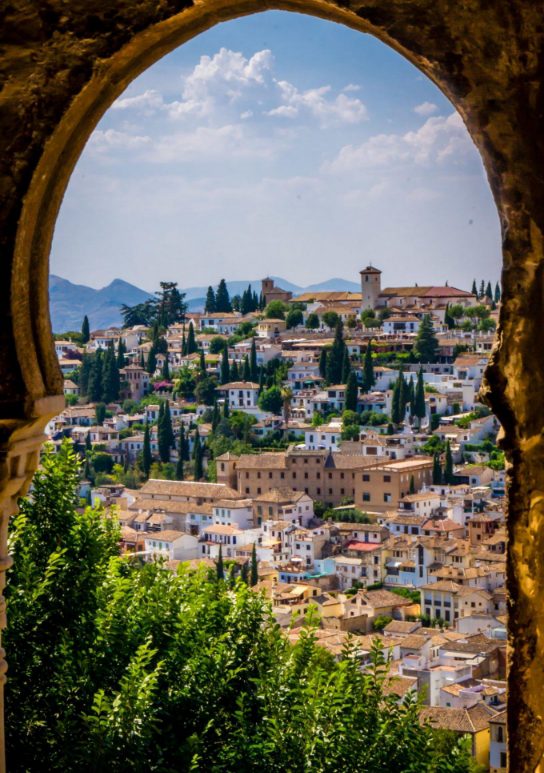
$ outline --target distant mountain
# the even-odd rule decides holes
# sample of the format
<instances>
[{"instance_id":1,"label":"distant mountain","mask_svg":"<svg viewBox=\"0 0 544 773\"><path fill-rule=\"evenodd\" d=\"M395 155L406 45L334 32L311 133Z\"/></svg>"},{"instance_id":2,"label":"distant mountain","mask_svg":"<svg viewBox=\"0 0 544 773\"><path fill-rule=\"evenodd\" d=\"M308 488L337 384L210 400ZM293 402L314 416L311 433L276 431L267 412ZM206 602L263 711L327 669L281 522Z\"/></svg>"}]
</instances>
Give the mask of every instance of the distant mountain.
<instances>
[{"instance_id":1,"label":"distant mountain","mask_svg":"<svg viewBox=\"0 0 544 773\"><path fill-rule=\"evenodd\" d=\"M304 292L309 292L313 291L318 292L324 292L328 291L333 292L342 291L357 292L361 292L361 284L341 278L333 278L328 280L308 286L301 291Z\"/></svg>"},{"instance_id":2,"label":"distant mountain","mask_svg":"<svg viewBox=\"0 0 544 773\"><path fill-rule=\"evenodd\" d=\"M52 323L54 332L65 332L69 330L80 330L83 318L86 313L89 318L91 329L98 329L121 324L122 320L120 309L122 303L131 306L142 302L153 295L121 279L115 279L106 287L97 290L84 285L78 285L55 275L50 275L49 293ZM344 291L360 291L360 287L357 283L339 278L334 278L305 287L301 287L281 277L273 276L276 286L292 292L294 296L305 292ZM195 286L184 289L189 311L200 311L204 308L207 286ZM228 281L227 286L231 297L237 294L242 294L250 284L254 292L260 293L261 279Z\"/></svg>"},{"instance_id":3,"label":"distant mountain","mask_svg":"<svg viewBox=\"0 0 544 773\"><path fill-rule=\"evenodd\" d=\"M106 287L97 290L83 285L78 285L55 275L50 275L49 292L52 324L54 332L65 332L69 330L80 330L84 315L88 315L91 329L99 329L113 325L119 325L122 321L120 309L121 304L134 305L145 301L151 294L121 279L115 279Z\"/></svg>"}]
</instances>

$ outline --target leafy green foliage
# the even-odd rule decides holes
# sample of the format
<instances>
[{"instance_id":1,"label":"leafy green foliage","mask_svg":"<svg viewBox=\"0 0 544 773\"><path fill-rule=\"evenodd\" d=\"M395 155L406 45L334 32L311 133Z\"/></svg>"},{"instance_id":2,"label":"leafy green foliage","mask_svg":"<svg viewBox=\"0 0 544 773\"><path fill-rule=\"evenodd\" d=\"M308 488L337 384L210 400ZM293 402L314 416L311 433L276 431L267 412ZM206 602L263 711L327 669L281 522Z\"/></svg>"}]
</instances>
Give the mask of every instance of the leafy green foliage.
<instances>
[{"instance_id":1,"label":"leafy green foliage","mask_svg":"<svg viewBox=\"0 0 544 773\"><path fill-rule=\"evenodd\" d=\"M32 499L25 499L11 529L11 547L16 562L9 578L10 625L5 636L12 660L7 695L8 764L10 771L83 771L248 771L308 773L312 771L386 771L407 773L469 771L468 750L456 737L441 737L418 721L418 706L412 694L401 700L383 689L389 666L377 644L372 651L370 666L361 670L355 640L348 640L338 664L315 643L315 621L310 614L294 647L275 623L266 600L228 572L223 580L212 570L168 572L160 563L141 564L117 556L118 533L112 521L95 508L77 512L78 459L68 445L57 455L46 453L42 471L36 475Z\"/></svg>"}]
</instances>

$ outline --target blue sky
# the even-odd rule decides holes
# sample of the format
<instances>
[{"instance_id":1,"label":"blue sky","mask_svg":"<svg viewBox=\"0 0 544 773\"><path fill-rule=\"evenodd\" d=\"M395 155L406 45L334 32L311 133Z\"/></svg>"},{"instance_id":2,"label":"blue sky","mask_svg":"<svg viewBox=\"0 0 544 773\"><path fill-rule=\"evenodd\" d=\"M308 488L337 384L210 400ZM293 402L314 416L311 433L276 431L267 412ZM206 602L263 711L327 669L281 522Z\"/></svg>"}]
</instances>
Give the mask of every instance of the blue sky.
<instances>
[{"instance_id":1,"label":"blue sky","mask_svg":"<svg viewBox=\"0 0 544 773\"><path fill-rule=\"evenodd\" d=\"M303 286L338 275L357 282L359 270L370 262L382 269L384 284L445 283L467 288L474 278L499 279L500 245L498 218L479 155L453 107L436 87L406 60L374 38L332 23L287 12L268 12L221 24L177 49L136 79L105 115L88 142L71 179L57 223L51 258L51 272L99 288L118 276L151 291L163 280L177 280L181 287L215 283L220 279L255 279L272 272Z\"/></svg>"}]
</instances>

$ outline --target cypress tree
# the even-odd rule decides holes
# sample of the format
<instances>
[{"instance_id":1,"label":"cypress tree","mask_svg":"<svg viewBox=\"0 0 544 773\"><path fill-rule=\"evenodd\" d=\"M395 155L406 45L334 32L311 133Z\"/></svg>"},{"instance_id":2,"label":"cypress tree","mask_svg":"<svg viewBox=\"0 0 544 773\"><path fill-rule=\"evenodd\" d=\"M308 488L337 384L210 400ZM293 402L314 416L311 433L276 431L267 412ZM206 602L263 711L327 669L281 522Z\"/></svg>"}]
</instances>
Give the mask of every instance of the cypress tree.
<instances>
[{"instance_id":1,"label":"cypress tree","mask_svg":"<svg viewBox=\"0 0 544 773\"><path fill-rule=\"evenodd\" d=\"M207 292L205 304L205 313L214 313L216 310L216 302L215 293L212 286L209 286Z\"/></svg>"},{"instance_id":2,"label":"cypress tree","mask_svg":"<svg viewBox=\"0 0 544 773\"><path fill-rule=\"evenodd\" d=\"M476 281L474 278L472 285L471 293L475 296L478 297L478 293L477 288Z\"/></svg>"},{"instance_id":3,"label":"cypress tree","mask_svg":"<svg viewBox=\"0 0 544 773\"><path fill-rule=\"evenodd\" d=\"M352 370L348 376L345 393L345 410L357 411L358 385L355 373Z\"/></svg>"},{"instance_id":4,"label":"cypress tree","mask_svg":"<svg viewBox=\"0 0 544 773\"><path fill-rule=\"evenodd\" d=\"M142 369L145 369L145 362L143 350L140 353L140 357L139 364Z\"/></svg>"},{"instance_id":5,"label":"cypress tree","mask_svg":"<svg viewBox=\"0 0 544 773\"><path fill-rule=\"evenodd\" d=\"M189 324L189 328L188 332L186 348L188 355L196 352L198 347L197 346L195 335L194 325Z\"/></svg>"},{"instance_id":6,"label":"cypress tree","mask_svg":"<svg viewBox=\"0 0 544 773\"><path fill-rule=\"evenodd\" d=\"M444 322L448 327L448 329L452 329L456 327L455 319L451 316L449 307L448 303L445 311Z\"/></svg>"},{"instance_id":7,"label":"cypress tree","mask_svg":"<svg viewBox=\"0 0 544 773\"><path fill-rule=\"evenodd\" d=\"M342 366L342 383L347 384L348 377L351 371L351 363L347 346L344 347L344 352Z\"/></svg>"},{"instance_id":8,"label":"cypress tree","mask_svg":"<svg viewBox=\"0 0 544 773\"><path fill-rule=\"evenodd\" d=\"M102 400L103 388L103 357L102 350L98 349L94 356L89 376L88 393L92 402L99 402Z\"/></svg>"},{"instance_id":9,"label":"cypress tree","mask_svg":"<svg viewBox=\"0 0 544 773\"><path fill-rule=\"evenodd\" d=\"M438 485L442 484L442 470L438 453L433 454L433 461L432 480L433 484Z\"/></svg>"},{"instance_id":10,"label":"cypress tree","mask_svg":"<svg viewBox=\"0 0 544 773\"><path fill-rule=\"evenodd\" d=\"M363 383L362 388L364 392L369 392L375 384L375 379L372 356L372 342L369 340L366 348L363 366Z\"/></svg>"},{"instance_id":11,"label":"cypress tree","mask_svg":"<svg viewBox=\"0 0 544 773\"><path fill-rule=\"evenodd\" d=\"M321 378L326 380L327 374L327 352L325 348L322 348L320 353L319 366L319 371Z\"/></svg>"},{"instance_id":12,"label":"cypress tree","mask_svg":"<svg viewBox=\"0 0 544 773\"><path fill-rule=\"evenodd\" d=\"M400 424L401 420L401 404L400 400L401 396L400 389L400 378L397 378L394 384L392 400L391 419L393 424Z\"/></svg>"},{"instance_id":13,"label":"cypress tree","mask_svg":"<svg viewBox=\"0 0 544 773\"><path fill-rule=\"evenodd\" d=\"M258 392L259 396L262 392L264 387L264 369L263 365L260 366L259 375L259 388Z\"/></svg>"},{"instance_id":14,"label":"cypress tree","mask_svg":"<svg viewBox=\"0 0 544 773\"><path fill-rule=\"evenodd\" d=\"M87 344L90 339L90 329L89 320L86 314L83 319L81 331L82 344Z\"/></svg>"},{"instance_id":15,"label":"cypress tree","mask_svg":"<svg viewBox=\"0 0 544 773\"><path fill-rule=\"evenodd\" d=\"M243 582L247 585L249 584L249 572L248 563L244 562L241 567L240 573L240 577Z\"/></svg>"},{"instance_id":16,"label":"cypress tree","mask_svg":"<svg viewBox=\"0 0 544 773\"><path fill-rule=\"evenodd\" d=\"M245 381L251 381L251 370L248 357L249 356L245 355L243 363L242 380Z\"/></svg>"},{"instance_id":17,"label":"cypress tree","mask_svg":"<svg viewBox=\"0 0 544 773\"><path fill-rule=\"evenodd\" d=\"M255 543L253 543L251 556L250 579L250 584L253 588L258 582L258 566Z\"/></svg>"},{"instance_id":18,"label":"cypress tree","mask_svg":"<svg viewBox=\"0 0 544 773\"><path fill-rule=\"evenodd\" d=\"M216 399L214 402L212 417L212 432L215 432L219 423L220 419L220 413L218 404Z\"/></svg>"},{"instance_id":19,"label":"cypress tree","mask_svg":"<svg viewBox=\"0 0 544 773\"><path fill-rule=\"evenodd\" d=\"M223 349L220 370L220 383L223 384L230 382L230 370L228 354L228 346L226 343Z\"/></svg>"},{"instance_id":20,"label":"cypress tree","mask_svg":"<svg viewBox=\"0 0 544 773\"><path fill-rule=\"evenodd\" d=\"M238 366L236 361L233 361L230 371L230 377L231 381L238 381L239 379L239 371Z\"/></svg>"},{"instance_id":21,"label":"cypress tree","mask_svg":"<svg viewBox=\"0 0 544 773\"><path fill-rule=\"evenodd\" d=\"M176 479L181 481L184 480L184 464L185 444L183 423L180 428L179 442L178 447L178 458L176 466Z\"/></svg>"},{"instance_id":22,"label":"cypress tree","mask_svg":"<svg viewBox=\"0 0 544 773\"><path fill-rule=\"evenodd\" d=\"M170 453L175 441L173 433L170 410L168 401L166 401L161 407L159 411L158 430L158 439L159 455L162 462L165 463L170 461Z\"/></svg>"},{"instance_id":23,"label":"cypress tree","mask_svg":"<svg viewBox=\"0 0 544 773\"><path fill-rule=\"evenodd\" d=\"M219 312L227 312L227 313L232 311L232 307L228 290L225 279L221 279L217 289L216 296L216 311Z\"/></svg>"},{"instance_id":24,"label":"cypress tree","mask_svg":"<svg viewBox=\"0 0 544 773\"><path fill-rule=\"evenodd\" d=\"M203 476L203 452L200 440L199 432L197 427L195 431L194 442L193 456L194 462L194 477L195 481L201 480Z\"/></svg>"},{"instance_id":25,"label":"cypress tree","mask_svg":"<svg viewBox=\"0 0 544 773\"><path fill-rule=\"evenodd\" d=\"M448 440L446 444L445 460L444 479L447 484L452 484L454 475L453 470L453 462L450 441Z\"/></svg>"},{"instance_id":26,"label":"cypress tree","mask_svg":"<svg viewBox=\"0 0 544 773\"><path fill-rule=\"evenodd\" d=\"M105 402L111 402L117 400L119 396L120 383L119 372L113 345L113 342L111 342L104 357L103 366L103 372L102 397Z\"/></svg>"},{"instance_id":27,"label":"cypress tree","mask_svg":"<svg viewBox=\"0 0 544 773\"><path fill-rule=\"evenodd\" d=\"M499 303L501 299L501 291L499 283L497 281L495 288L494 295L494 299L495 303Z\"/></svg>"},{"instance_id":28,"label":"cypress tree","mask_svg":"<svg viewBox=\"0 0 544 773\"><path fill-rule=\"evenodd\" d=\"M79 375L79 380L80 394L85 397L89 391L89 380L94 358L90 354L84 353L82 359Z\"/></svg>"},{"instance_id":29,"label":"cypress tree","mask_svg":"<svg viewBox=\"0 0 544 773\"><path fill-rule=\"evenodd\" d=\"M223 408L223 418L228 419L230 415L230 409L228 399L228 397L225 397Z\"/></svg>"},{"instance_id":30,"label":"cypress tree","mask_svg":"<svg viewBox=\"0 0 544 773\"><path fill-rule=\"evenodd\" d=\"M257 359L255 338L253 336L251 344L250 357L249 363L250 365L250 372L251 374L250 379L255 382L257 381L258 377L258 370Z\"/></svg>"},{"instance_id":31,"label":"cypress tree","mask_svg":"<svg viewBox=\"0 0 544 773\"><path fill-rule=\"evenodd\" d=\"M418 419L418 427L421 427L421 421L425 416L426 411L425 408L425 397L423 377L423 369L419 368L415 394L415 405L414 414Z\"/></svg>"},{"instance_id":32,"label":"cypress tree","mask_svg":"<svg viewBox=\"0 0 544 773\"><path fill-rule=\"evenodd\" d=\"M119 339L118 347L117 352L117 365L118 369L124 368L126 363L125 359L126 349L123 340Z\"/></svg>"},{"instance_id":33,"label":"cypress tree","mask_svg":"<svg viewBox=\"0 0 544 773\"><path fill-rule=\"evenodd\" d=\"M415 480L413 475L411 475L410 478L409 490L409 494L415 494Z\"/></svg>"},{"instance_id":34,"label":"cypress tree","mask_svg":"<svg viewBox=\"0 0 544 773\"><path fill-rule=\"evenodd\" d=\"M170 378L169 359L167 353L165 356L163 365L162 370L162 378L165 380L170 380Z\"/></svg>"},{"instance_id":35,"label":"cypress tree","mask_svg":"<svg viewBox=\"0 0 544 773\"><path fill-rule=\"evenodd\" d=\"M222 545L220 544L219 548L219 552L218 559L216 565L217 580L224 580L225 578L223 559L222 552Z\"/></svg>"},{"instance_id":36,"label":"cypress tree","mask_svg":"<svg viewBox=\"0 0 544 773\"><path fill-rule=\"evenodd\" d=\"M415 395L414 380L411 376L408 385L408 389L407 402L410 406L410 415L411 419L414 415L415 409Z\"/></svg>"},{"instance_id":37,"label":"cypress tree","mask_svg":"<svg viewBox=\"0 0 544 773\"><path fill-rule=\"evenodd\" d=\"M341 319L338 319L335 329L335 334L333 344L327 360L327 381L331 384L337 384L341 383L342 375L342 370L345 347L343 336L343 324Z\"/></svg>"},{"instance_id":38,"label":"cypress tree","mask_svg":"<svg viewBox=\"0 0 544 773\"><path fill-rule=\"evenodd\" d=\"M485 292L485 296L490 300L488 301L493 301L493 293L490 281L488 281Z\"/></svg>"},{"instance_id":39,"label":"cypress tree","mask_svg":"<svg viewBox=\"0 0 544 773\"><path fill-rule=\"evenodd\" d=\"M182 336L181 353L184 358L187 354L187 342L185 334L185 329L183 329Z\"/></svg>"},{"instance_id":40,"label":"cypress tree","mask_svg":"<svg viewBox=\"0 0 544 773\"><path fill-rule=\"evenodd\" d=\"M147 360L147 371L152 377L155 372L157 367L156 354L154 345L152 345L149 352Z\"/></svg>"},{"instance_id":41,"label":"cypress tree","mask_svg":"<svg viewBox=\"0 0 544 773\"><path fill-rule=\"evenodd\" d=\"M421 322L416 339L414 347L414 353L418 361L422 362L431 363L436 362L438 351L438 341L434 332L432 320L430 314L425 314Z\"/></svg>"},{"instance_id":42,"label":"cypress tree","mask_svg":"<svg viewBox=\"0 0 544 773\"><path fill-rule=\"evenodd\" d=\"M479 299L483 299L483 298L485 294L485 283L483 279L482 279L480 284L479 295L478 294Z\"/></svg>"},{"instance_id":43,"label":"cypress tree","mask_svg":"<svg viewBox=\"0 0 544 773\"><path fill-rule=\"evenodd\" d=\"M204 351L202 348L200 351L200 358L199 367L201 375L204 376L206 373L206 363Z\"/></svg>"},{"instance_id":44,"label":"cypress tree","mask_svg":"<svg viewBox=\"0 0 544 773\"><path fill-rule=\"evenodd\" d=\"M152 458L150 438L150 433L148 424L146 423L144 431L143 449L142 458L142 467L146 478L149 478L149 475L152 462Z\"/></svg>"}]
</instances>

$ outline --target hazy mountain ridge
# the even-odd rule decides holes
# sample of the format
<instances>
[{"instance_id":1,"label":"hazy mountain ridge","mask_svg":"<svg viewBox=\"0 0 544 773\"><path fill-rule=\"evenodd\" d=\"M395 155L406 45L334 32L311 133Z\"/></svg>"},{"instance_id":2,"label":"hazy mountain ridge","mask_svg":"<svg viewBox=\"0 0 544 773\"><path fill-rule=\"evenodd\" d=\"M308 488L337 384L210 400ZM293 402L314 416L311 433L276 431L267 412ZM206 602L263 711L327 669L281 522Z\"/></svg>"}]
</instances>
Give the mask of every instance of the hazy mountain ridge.
<instances>
[{"instance_id":1,"label":"hazy mountain ridge","mask_svg":"<svg viewBox=\"0 0 544 773\"><path fill-rule=\"evenodd\" d=\"M131 306L142 302L153 295L122 279L116 279L104 288L98 289L74 283L55 275L50 275L49 293L53 331L57 333L80 329L85 313L89 318L91 329L98 329L121 324L122 320L120 309L122 303ZM276 285L297 295L303 292L336 291L360 291L360 287L357 283L339 278L334 278L304 287L299 286L281 277L273 276ZM189 311L202 311L204 306L207 286L195 286L182 289L185 293ZM261 280L236 280L226 282L231 296L242 293L250 285L255 292L260 293Z\"/></svg>"}]
</instances>

